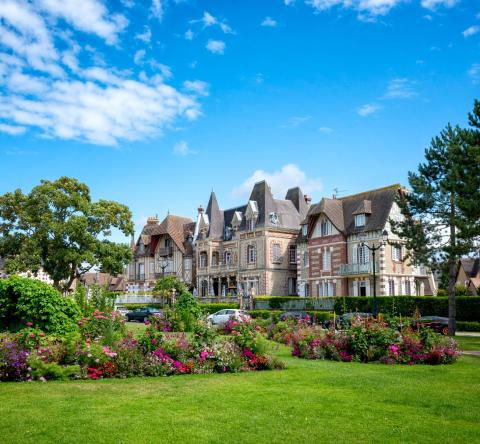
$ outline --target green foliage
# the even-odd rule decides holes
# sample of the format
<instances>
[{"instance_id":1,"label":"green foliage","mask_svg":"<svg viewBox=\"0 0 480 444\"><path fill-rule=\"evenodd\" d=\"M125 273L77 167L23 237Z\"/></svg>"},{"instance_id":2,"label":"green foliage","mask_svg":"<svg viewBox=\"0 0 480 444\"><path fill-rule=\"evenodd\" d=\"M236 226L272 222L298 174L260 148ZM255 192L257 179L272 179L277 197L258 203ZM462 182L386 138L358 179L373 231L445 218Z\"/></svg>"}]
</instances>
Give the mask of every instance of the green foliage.
<instances>
[{"instance_id":1,"label":"green foliage","mask_svg":"<svg viewBox=\"0 0 480 444\"><path fill-rule=\"evenodd\" d=\"M56 333L61 334L76 329L76 323L81 314L78 306L74 300L69 297L64 297L50 285L36 280L17 276L13 276L7 279L0 280L0 326L13 331L23 328L27 322L31 322L33 326L49 333Z\"/></svg>"},{"instance_id":2,"label":"green foliage","mask_svg":"<svg viewBox=\"0 0 480 444\"><path fill-rule=\"evenodd\" d=\"M31 375L34 380L66 380L78 378L81 376L80 366L76 365L62 366L54 362L45 362L37 356L33 355L28 359L29 366L31 367Z\"/></svg>"},{"instance_id":3,"label":"green foliage","mask_svg":"<svg viewBox=\"0 0 480 444\"><path fill-rule=\"evenodd\" d=\"M124 318L116 312L105 312L96 310L89 316L85 316L79 321L80 331L84 338L89 341L96 341L107 345L111 345L125 335L126 331Z\"/></svg>"},{"instance_id":4,"label":"green foliage","mask_svg":"<svg viewBox=\"0 0 480 444\"><path fill-rule=\"evenodd\" d=\"M448 316L448 297L428 297L406 296L377 297L379 312L393 316L398 315L411 317L415 315L415 311L418 310L422 316ZM373 297L346 297L336 299L334 309L337 314L353 312L364 312L371 313L373 306ZM457 313L458 319L462 321L480 321L480 297L474 296L456 297ZM395 313L392 313L392 306L395 306Z\"/></svg>"},{"instance_id":5,"label":"green foliage","mask_svg":"<svg viewBox=\"0 0 480 444\"><path fill-rule=\"evenodd\" d=\"M154 289L154 293L166 298L170 298L172 295L172 290L175 289L177 296L189 291L188 288L178 277L173 275L169 275L161 278L156 282Z\"/></svg>"},{"instance_id":6,"label":"green foliage","mask_svg":"<svg viewBox=\"0 0 480 444\"><path fill-rule=\"evenodd\" d=\"M253 299L256 301L264 301L269 303L270 310L271 309L280 309L284 303L291 301L304 300L306 299L294 296L290 296L286 297L282 296L258 296Z\"/></svg>"},{"instance_id":7,"label":"green foliage","mask_svg":"<svg viewBox=\"0 0 480 444\"><path fill-rule=\"evenodd\" d=\"M480 332L480 322L468 321L459 321L458 320L457 325L458 330L462 331L473 332Z\"/></svg>"},{"instance_id":8,"label":"green foliage","mask_svg":"<svg viewBox=\"0 0 480 444\"><path fill-rule=\"evenodd\" d=\"M212 314L218 311L225 309L238 309L240 304L236 303L201 303L200 306L203 311L207 314Z\"/></svg>"},{"instance_id":9,"label":"green foliage","mask_svg":"<svg viewBox=\"0 0 480 444\"><path fill-rule=\"evenodd\" d=\"M117 229L125 235L130 235L134 232L131 211L126 206L113 201L100 200L92 203L89 187L73 178L62 177L54 181L43 180L26 195L20 189L0 196L0 255L6 259L6 268L9 273L28 270L34 273L42 269L50 275L57 289L68 290L74 280L95 266L106 272L116 275L122 273L125 265L131 261L131 251L128 245L115 243L108 240L112 229Z\"/></svg>"},{"instance_id":10,"label":"green foliage","mask_svg":"<svg viewBox=\"0 0 480 444\"><path fill-rule=\"evenodd\" d=\"M467 296L471 295L468 289L468 288L463 285L456 285L455 290L455 291L456 296Z\"/></svg>"},{"instance_id":11,"label":"green foliage","mask_svg":"<svg viewBox=\"0 0 480 444\"><path fill-rule=\"evenodd\" d=\"M183 324L184 329L179 331L187 331L189 332L193 330L198 321L204 314L202 309L200 305L197 301L192 295L192 294L186 291L179 297L174 308L174 309L178 316L181 320Z\"/></svg>"}]
</instances>

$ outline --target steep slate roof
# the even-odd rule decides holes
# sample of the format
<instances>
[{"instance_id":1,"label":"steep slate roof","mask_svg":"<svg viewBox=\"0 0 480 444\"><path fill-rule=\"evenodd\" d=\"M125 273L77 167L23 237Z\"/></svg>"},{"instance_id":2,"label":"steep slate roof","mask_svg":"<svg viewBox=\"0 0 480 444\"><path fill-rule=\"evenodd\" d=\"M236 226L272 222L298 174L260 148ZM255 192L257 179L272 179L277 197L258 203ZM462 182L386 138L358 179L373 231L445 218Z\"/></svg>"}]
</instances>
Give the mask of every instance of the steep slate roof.
<instances>
[{"instance_id":1,"label":"steep slate roof","mask_svg":"<svg viewBox=\"0 0 480 444\"><path fill-rule=\"evenodd\" d=\"M173 215L167 215L163 221L160 224L156 223L148 223L144 227L140 236L139 240L142 239L142 241L146 247L145 251L145 255L153 255L155 251L158 241L160 235L168 234L180 250L184 253L186 252L186 247L185 242L186 236L185 225L192 229L192 223L194 232L194 222L189 218ZM148 243L144 243L146 239Z\"/></svg>"},{"instance_id":2,"label":"steep slate roof","mask_svg":"<svg viewBox=\"0 0 480 444\"><path fill-rule=\"evenodd\" d=\"M480 269L480 258L462 258L464 259L460 259L461 266L462 266L464 270L466 275L470 278L474 278L478 276Z\"/></svg>"},{"instance_id":3,"label":"steep slate roof","mask_svg":"<svg viewBox=\"0 0 480 444\"><path fill-rule=\"evenodd\" d=\"M258 210L258 218L256 224L257 227L279 228L290 229L299 229L302 220L306 217L308 210L308 206L305 201L305 197L299 187L288 190L285 200L275 199L268 184L264 180L255 184L249 197L248 201L254 201ZM245 215L248 204L225 210L220 210L215 194L212 192L206 211L210 224L208 237L218 239L224 238L224 231L225 227L231 227L235 212L240 212L242 215L242 221L239 229L241 231L246 229L246 220ZM276 225L271 223L270 218L270 213L276 213L280 222Z\"/></svg>"},{"instance_id":4,"label":"steep slate roof","mask_svg":"<svg viewBox=\"0 0 480 444\"><path fill-rule=\"evenodd\" d=\"M400 185L396 184L390 186L340 198L324 198L310 209L309 216L311 221L316 220L316 216L323 214L327 217L338 230L346 235L367 231L380 230L384 228L389 216L394 201L401 189ZM366 213L366 222L364 227L355 227L355 215Z\"/></svg>"}]
</instances>

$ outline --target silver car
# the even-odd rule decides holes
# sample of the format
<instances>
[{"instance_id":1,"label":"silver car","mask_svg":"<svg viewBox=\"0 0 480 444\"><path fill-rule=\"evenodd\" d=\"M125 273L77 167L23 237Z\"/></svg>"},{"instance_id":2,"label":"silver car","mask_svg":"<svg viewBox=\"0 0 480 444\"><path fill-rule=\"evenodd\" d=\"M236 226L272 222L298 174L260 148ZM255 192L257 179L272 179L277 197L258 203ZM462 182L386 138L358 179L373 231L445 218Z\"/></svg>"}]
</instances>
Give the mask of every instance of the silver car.
<instances>
[{"instance_id":1,"label":"silver car","mask_svg":"<svg viewBox=\"0 0 480 444\"><path fill-rule=\"evenodd\" d=\"M224 309L212 314L207 317L207 321L214 325L223 325L229 321L230 319L234 319L240 321L246 320L250 320L251 317L246 311L237 309Z\"/></svg>"}]
</instances>

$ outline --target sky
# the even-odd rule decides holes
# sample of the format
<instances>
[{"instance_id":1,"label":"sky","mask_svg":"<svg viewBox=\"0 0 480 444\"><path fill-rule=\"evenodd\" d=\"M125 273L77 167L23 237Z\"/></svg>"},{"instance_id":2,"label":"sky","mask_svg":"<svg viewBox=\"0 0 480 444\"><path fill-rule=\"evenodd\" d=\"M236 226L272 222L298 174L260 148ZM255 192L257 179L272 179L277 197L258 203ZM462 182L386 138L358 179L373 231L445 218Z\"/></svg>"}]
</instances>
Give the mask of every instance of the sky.
<instances>
[{"instance_id":1,"label":"sky","mask_svg":"<svg viewBox=\"0 0 480 444\"><path fill-rule=\"evenodd\" d=\"M138 232L148 216L174 214L195 218L198 205L206 206L210 192L214 190L223 209L244 203L255 181L267 179L276 197L283 198L288 187L299 186L316 201L335 192L341 196L395 183L407 184L408 171L415 170L431 140L448 122L465 125L475 97L480 99L480 3L474 0L133 0L0 0L0 194L20 188L26 193L43 179L53 180L61 176L73 176L89 185L93 199L112 199L130 206Z\"/></svg>"}]
</instances>

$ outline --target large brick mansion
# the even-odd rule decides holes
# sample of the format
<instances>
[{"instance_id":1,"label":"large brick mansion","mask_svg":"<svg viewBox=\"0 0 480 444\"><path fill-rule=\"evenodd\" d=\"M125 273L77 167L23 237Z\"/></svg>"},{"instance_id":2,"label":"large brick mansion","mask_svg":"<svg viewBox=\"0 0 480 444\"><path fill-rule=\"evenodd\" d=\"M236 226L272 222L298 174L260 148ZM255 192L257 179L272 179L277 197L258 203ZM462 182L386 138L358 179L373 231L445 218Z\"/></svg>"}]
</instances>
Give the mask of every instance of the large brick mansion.
<instances>
[{"instance_id":1,"label":"large brick mansion","mask_svg":"<svg viewBox=\"0 0 480 444\"><path fill-rule=\"evenodd\" d=\"M284 199L275 198L266 181L255 183L248 200L241 206L224 210L220 208L215 193L211 193L206 209L199 206L196 223L187 218L169 215L161 223L155 218L151 218L132 247L135 259L127 269L128 289L151 290L156 279L167 274L174 274L187 283L199 298L222 298L235 297L239 294L283 296L292 295L321 297L332 296L368 296L373 294L373 271L375 266L377 289L377 295L435 295L436 289L432 273L424 267L415 267L402 259L406 253L401 240L392 233L389 221L402 217L395 200L402 189L399 184L340 198L325 198L313 205L298 187L288 190ZM374 263L368 246L380 246ZM388 242L381 242L384 236L388 236Z\"/></svg>"}]
</instances>

